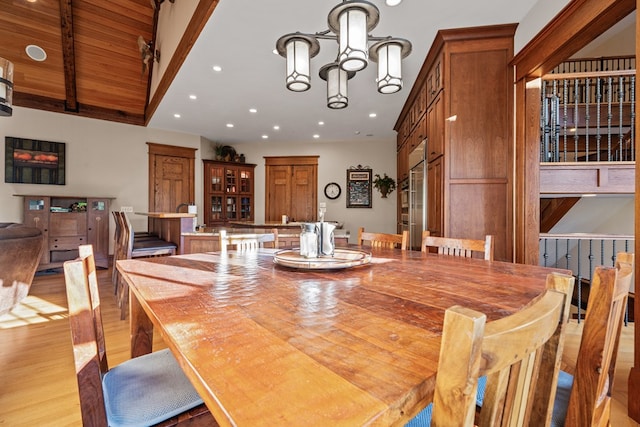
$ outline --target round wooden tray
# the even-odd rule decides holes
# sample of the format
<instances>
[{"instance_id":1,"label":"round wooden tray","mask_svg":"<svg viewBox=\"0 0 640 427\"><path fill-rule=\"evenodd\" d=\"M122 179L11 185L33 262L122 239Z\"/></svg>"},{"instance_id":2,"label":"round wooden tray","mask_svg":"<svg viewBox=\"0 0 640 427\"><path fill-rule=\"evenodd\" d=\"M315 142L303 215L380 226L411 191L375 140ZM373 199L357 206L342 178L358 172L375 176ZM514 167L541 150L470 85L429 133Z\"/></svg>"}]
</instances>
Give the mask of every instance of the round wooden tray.
<instances>
[{"instance_id":1,"label":"round wooden tray","mask_svg":"<svg viewBox=\"0 0 640 427\"><path fill-rule=\"evenodd\" d=\"M300 255L298 248L278 251L274 255L274 263L280 265L293 268L313 270L318 269L340 269L358 266L368 264L371 260L371 253L359 250L340 248L335 248L333 256L325 256L314 258L306 258Z\"/></svg>"}]
</instances>

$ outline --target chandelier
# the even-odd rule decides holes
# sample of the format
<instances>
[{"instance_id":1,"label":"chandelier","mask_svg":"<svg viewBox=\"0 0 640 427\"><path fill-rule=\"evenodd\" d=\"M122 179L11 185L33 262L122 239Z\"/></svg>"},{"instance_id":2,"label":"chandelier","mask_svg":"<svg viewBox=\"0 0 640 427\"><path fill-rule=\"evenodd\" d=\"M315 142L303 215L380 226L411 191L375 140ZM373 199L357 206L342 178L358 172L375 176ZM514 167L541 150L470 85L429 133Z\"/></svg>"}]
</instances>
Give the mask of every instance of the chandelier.
<instances>
[{"instance_id":1,"label":"chandelier","mask_svg":"<svg viewBox=\"0 0 640 427\"><path fill-rule=\"evenodd\" d=\"M9 61L3 58L0 58L0 116L12 116L12 104L13 82L13 64Z\"/></svg>"},{"instance_id":2,"label":"chandelier","mask_svg":"<svg viewBox=\"0 0 640 427\"><path fill-rule=\"evenodd\" d=\"M384 95L400 91L403 85L401 69L401 60L410 54L412 47L408 40L394 37L375 37L368 34L379 22L379 9L373 4L364 0L345 0L330 11L327 19L329 29L311 34L298 32L286 34L278 39L276 45L277 52L286 59L286 87L293 92L302 92L311 88L310 59L318 55L320 48L319 40L334 40L338 42L338 52L335 62L324 65L319 72L319 76L327 82L327 107L334 109L344 108L348 106L347 83L357 72L363 70L368 64L369 59L377 63L377 90Z\"/></svg>"}]
</instances>

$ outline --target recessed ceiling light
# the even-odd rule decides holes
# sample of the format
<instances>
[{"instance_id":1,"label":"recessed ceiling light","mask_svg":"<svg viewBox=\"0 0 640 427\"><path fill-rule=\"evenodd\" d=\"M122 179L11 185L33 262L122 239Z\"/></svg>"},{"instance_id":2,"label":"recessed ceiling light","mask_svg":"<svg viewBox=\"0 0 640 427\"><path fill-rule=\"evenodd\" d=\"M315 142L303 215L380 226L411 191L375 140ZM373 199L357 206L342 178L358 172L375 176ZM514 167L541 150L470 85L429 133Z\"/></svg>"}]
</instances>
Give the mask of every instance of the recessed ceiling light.
<instances>
[{"instance_id":1,"label":"recessed ceiling light","mask_svg":"<svg viewBox=\"0 0 640 427\"><path fill-rule=\"evenodd\" d=\"M262 139L268 139L268 135L262 135Z\"/></svg>"},{"instance_id":2,"label":"recessed ceiling light","mask_svg":"<svg viewBox=\"0 0 640 427\"><path fill-rule=\"evenodd\" d=\"M318 124L318 125L323 126L325 123L323 121L319 121Z\"/></svg>"},{"instance_id":3,"label":"recessed ceiling light","mask_svg":"<svg viewBox=\"0 0 640 427\"><path fill-rule=\"evenodd\" d=\"M178 113L175 113L174 116L175 118L179 118L182 116Z\"/></svg>"},{"instance_id":4,"label":"recessed ceiling light","mask_svg":"<svg viewBox=\"0 0 640 427\"><path fill-rule=\"evenodd\" d=\"M370 113L369 116L370 118L374 118L378 116L377 115L376 113Z\"/></svg>"},{"instance_id":5,"label":"recessed ceiling light","mask_svg":"<svg viewBox=\"0 0 640 427\"><path fill-rule=\"evenodd\" d=\"M317 139L321 136L318 134L314 134L313 137L315 139Z\"/></svg>"},{"instance_id":6,"label":"recessed ceiling light","mask_svg":"<svg viewBox=\"0 0 640 427\"><path fill-rule=\"evenodd\" d=\"M44 49L39 46L35 45L30 45L26 46L25 51L30 58L35 61L41 62L45 60L46 60L47 56L46 51L45 53Z\"/></svg>"},{"instance_id":7,"label":"recessed ceiling light","mask_svg":"<svg viewBox=\"0 0 640 427\"><path fill-rule=\"evenodd\" d=\"M232 123L228 123L227 122L226 127L231 128L235 127L234 126Z\"/></svg>"},{"instance_id":8,"label":"recessed ceiling light","mask_svg":"<svg viewBox=\"0 0 640 427\"><path fill-rule=\"evenodd\" d=\"M213 70L217 72L221 72L222 71L222 67L217 65L214 65L213 68Z\"/></svg>"},{"instance_id":9,"label":"recessed ceiling light","mask_svg":"<svg viewBox=\"0 0 640 427\"><path fill-rule=\"evenodd\" d=\"M250 108L249 111L251 113L257 113L257 109L253 108Z\"/></svg>"},{"instance_id":10,"label":"recessed ceiling light","mask_svg":"<svg viewBox=\"0 0 640 427\"><path fill-rule=\"evenodd\" d=\"M401 3L403 1L401 0L386 0L386 5L389 6L395 6Z\"/></svg>"},{"instance_id":11,"label":"recessed ceiling light","mask_svg":"<svg viewBox=\"0 0 640 427\"><path fill-rule=\"evenodd\" d=\"M279 130L280 128L280 126L276 125L274 126L273 127L274 130Z\"/></svg>"},{"instance_id":12,"label":"recessed ceiling light","mask_svg":"<svg viewBox=\"0 0 640 427\"><path fill-rule=\"evenodd\" d=\"M358 131L355 131L354 134L356 135L358 135L362 132Z\"/></svg>"},{"instance_id":13,"label":"recessed ceiling light","mask_svg":"<svg viewBox=\"0 0 640 427\"><path fill-rule=\"evenodd\" d=\"M197 96L192 94L188 96L190 97L189 98L192 100L196 100L197 98Z\"/></svg>"}]
</instances>

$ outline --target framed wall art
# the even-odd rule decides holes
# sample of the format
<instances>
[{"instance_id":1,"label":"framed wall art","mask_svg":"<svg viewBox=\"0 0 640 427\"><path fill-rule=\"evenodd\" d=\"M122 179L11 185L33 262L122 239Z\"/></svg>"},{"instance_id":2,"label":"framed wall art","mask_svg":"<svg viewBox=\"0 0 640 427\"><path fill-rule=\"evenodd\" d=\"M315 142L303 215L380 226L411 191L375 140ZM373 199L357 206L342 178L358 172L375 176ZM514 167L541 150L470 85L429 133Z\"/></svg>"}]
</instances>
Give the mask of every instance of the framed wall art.
<instances>
[{"instance_id":1,"label":"framed wall art","mask_svg":"<svg viewBox=\"0 0 640 427\"><path fill-rule=\"evenodd\" d=\"M5 137L5 183L45 184L54 185L65 185L65 143L10 137Z\"/></svg>"},{"instance_id":2,"label":"framed wall art","mask_svg":"<svg viewBox=\"0 0 640 427\"><path fill-rule=\"evenodd\" d=\"M372 208L372 171L370 168L359 165L356 167L350 167L347 171L347 195L346 208Z\"/></svg>"}]
</instances>

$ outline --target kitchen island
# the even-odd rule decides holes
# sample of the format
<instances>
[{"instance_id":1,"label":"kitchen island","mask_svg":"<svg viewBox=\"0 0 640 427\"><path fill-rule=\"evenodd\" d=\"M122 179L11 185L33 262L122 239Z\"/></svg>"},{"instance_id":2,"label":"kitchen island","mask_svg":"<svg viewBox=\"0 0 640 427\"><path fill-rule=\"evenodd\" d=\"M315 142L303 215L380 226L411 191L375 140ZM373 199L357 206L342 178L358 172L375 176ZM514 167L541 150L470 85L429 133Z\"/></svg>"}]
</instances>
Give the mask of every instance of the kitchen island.
<instances>
[{"instance_id":1,"label":"kitchen island","mask_svg":"<svg viewBox=\"0 0 640 427\"><path fill-rule=\"evenodd\" d=\"M279 248L285 249L299 247L300 223L296 224L265 223L261 224L250 223L235 223L233 228L218 227L212 228L207 227L202 228L195 232L185 232L181 233L182 248L180 253L183 254L213 252L220 250L219 239L219 230L226 229L228 233L268 233L274 228L278 230ZM334 232L334 239L336 247L346 247L349 242L350 233L348 230L336 229ZM238 227L242 224L246 227Z\"/></svg>"}]
</instances>

